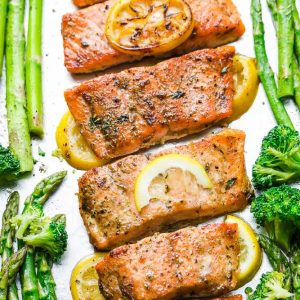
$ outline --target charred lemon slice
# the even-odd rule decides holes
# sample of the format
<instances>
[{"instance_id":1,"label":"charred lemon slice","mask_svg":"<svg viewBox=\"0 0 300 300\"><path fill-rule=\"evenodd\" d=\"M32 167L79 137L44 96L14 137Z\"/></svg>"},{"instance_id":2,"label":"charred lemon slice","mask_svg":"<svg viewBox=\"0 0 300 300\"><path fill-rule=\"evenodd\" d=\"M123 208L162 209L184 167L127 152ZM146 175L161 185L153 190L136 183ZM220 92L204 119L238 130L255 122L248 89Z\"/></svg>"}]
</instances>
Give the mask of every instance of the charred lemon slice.
<instances>
[{"instance_id":1,"label":"charred lemon slice","mask_svg":"<svg viewBox=\"0 0 300 300\"><path fill-rule=\"evenodd\" d=\"M118 0L110 9L106 23L106 36L111 46L120 51L132 55L151 55L165 53L175 48L184 42L192 33L194 26L194 20L190 6L183 0Z\"/></svg>"},{"instance_id":2,"label":"charred lemon slice","mask_svg":"<svg viewBox=\"0 0 300 300\"><path fill-rule=\"evenodd\" d=\"M56 133L56 139L57 145L65 160L72 166L77 169L87 170L100 165L100 161L89 147L86 142L82 136L78 127L76 124L74 119L70 112L67 112L63 117L60 122L57 128Z\"/></svg>"},{"instance_id":3,"label":"charred lemon slice","mask_svg":"<svg viewBox=\"0 0 300 300\"><path fill-rule=\"evenodd\" d=\"M226 218L225 223L236 223L238 226L238 232L240 244L239 274L238 277L238 286L241 287L252 279L257 272L261 264L262 260L262 252L255 233L249 224L240 218L235 216L229 215Z\"/></svg>"},{"instance_id":4,"label":"charred lemon slice","mask_svg":"<svg viewBox=\"0 0 300 300\"><path fill-rule=\"evenodd\" d=\"M252 58L244 56L237 55L234 57L233 66L234 89L233 110L233 115L225 121L231 122L239 118L250 109L256 97L258 89L259 83L259 78L257 72L255 60Z\"/></svg>"},{"instance_id":5,"label":"charred lemon slice","mask_svg":"<svg viewBox=\"0 0 300 300\"><path fill-rule=\"evenodd\" d=\"M95 269L96 264L102 259L103 259L106 253L96 253L83 259L75 266L73 270L71 275L70 284L71 292L73 300L95 300L93 299L102 300L106 300L101 294L99 290L98 281L98 277L97 273Z\"/></svg>"},{"instance_id":6,"label":"charred lemon slice","mask_svg":"<svg viewBox=\"0 0 300 300\"><path fill-rule=\"evenodd\" d=\"M179 196L185 193L193 194L197 195L199 190L199 186L206 188L212 188L212 184L203 166L197 161L187 156L176 154L168 154L155 159L148 164L139 174L135 182L134 193L136 206L139 211L150 203L151 200L156 200L170 201L173 195Z\"/></svg>"}]
</instances>

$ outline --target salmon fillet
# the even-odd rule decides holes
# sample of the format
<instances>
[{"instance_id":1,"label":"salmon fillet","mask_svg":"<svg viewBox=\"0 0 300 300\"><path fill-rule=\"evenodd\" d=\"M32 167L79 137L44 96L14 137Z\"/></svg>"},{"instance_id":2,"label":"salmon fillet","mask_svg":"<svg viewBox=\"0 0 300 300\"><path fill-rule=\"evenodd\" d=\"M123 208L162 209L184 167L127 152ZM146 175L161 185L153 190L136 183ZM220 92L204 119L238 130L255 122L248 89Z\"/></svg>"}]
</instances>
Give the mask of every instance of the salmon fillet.
<instances>
[{"instance_id":1,"label":"salmon fillet","mask_svg":"<svg viewBox=\"0 0 300 300\"><path fill-rule=\"evenodd\" d=\"M187 224L197 224L212 217L240 210L247 206L247 201L251 194L251 190L246 173L244 159L244 143L245 135L242 131L227 129L217 134L210 135L202 140L188 145L178 146L156 154L148 155L134 155L126 157L109 165L93 169L85 173L79 180L79 192L80 212L89 235L91 243L100 250L109 249L151 234L158 231L165 231L182 227ZM175 192L170 199L152 199L149 205L144 207L139 213L136 207L134 199L134 186L136 178L143 168L153 159L169 153L176 153L188 156L198 161L204 166L213 185L213 189L206 189L199 185L196 191L185 191Z\"/></svg>"},{"instance_id":2,"label":"salmon fillet","mask_svg":"<svg viewBox=\"0 0 300 300\"><path fill-rule=\"evenodd\" d=\"M111 47L108 42L105 35L105 23L109 9L116 0L109 0L78 11L64 15L62 19L62 33L64 46L65 64L69 72L76 73L83 73L92 72L98 70L103 70L113 66L142 59L142 56L131 56L120 52ZM213 48L236 40L243 35L245 29L239 14L231 0L186 0L192 9L195 21L195 28L193 33L189 39L177 48L167 55L179 55L202 48Z\"/></svg>"},{"instance_id":3,"label":"salmon fillet","mask_svg":"<svg viewBox=\"0 0 300 300\"><path fill-rule=\"evenodd\" d=\"M97 264L96 269L98 273L100 289L107 299L120 300L154 300L182 299L187 296L197 296L202 297L220 295L224 294L234 289L237 283L239 248L237 229L237 224L214 224L196 228L192 227L183 229L172 233L156 234L151 237L143 239L135 244L122 246L111 251L109 255Z\"/></svg>"},{"instance_id":4,"label":"salmon fillet","mask_svg":"<svg viewBox=\"0 0 300 300\"><path fill-rule=\"evenodd\" d=\"M102 2L106 1L104 0L73 0L73 1L76 6L83 7L91 5Z\"/></svg>"},{"instance_id":5,"label":"salmon fillet","mask_svg":"<svg viewBox=\"0 0 300 300\"><path fill-rule=\"evenodd\" d=\"M235 295L231 296L227 296L219 298L215 298L212 300L243 300L243 299L242 295Z\"/></svg>"},{"instance_id":6,"label":"salmon fillet","mask_svg":"<svg viewBox=\"0 0 300 300\"><path fill-rule=\"evenodd\" d=\"M64 93L68 106L78 125L83 136L95 153L103 163L116 157L123 156L165 141L178 138L194 132L198 132L231 115L232 111L233 92L233 77L232 64L235 50L231 45L215 49L200 50L178 58L169 59L154 66L134 68L117 73L104 75L86 82Z\"/></svg>"}]
</instances>

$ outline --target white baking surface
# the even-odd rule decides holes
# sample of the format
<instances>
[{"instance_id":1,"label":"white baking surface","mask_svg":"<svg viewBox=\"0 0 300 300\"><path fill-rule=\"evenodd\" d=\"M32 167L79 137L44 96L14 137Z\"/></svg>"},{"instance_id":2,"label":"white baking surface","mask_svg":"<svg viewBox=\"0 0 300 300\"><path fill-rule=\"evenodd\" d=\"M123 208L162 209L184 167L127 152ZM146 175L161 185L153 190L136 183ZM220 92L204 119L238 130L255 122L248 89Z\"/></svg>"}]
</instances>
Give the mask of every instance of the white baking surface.
<instances>
[{"instance_id":1,"label":"white baking surface","mask_svg":"<svg viewBox=\"0 0 300 300\"><path fill-rule=\"evenodd\" d=\"M62 14L77 10L70 0L44 0L43 48L43 74L45 129L45 136L43 140L34 140L32 144L34 158L38 161L35 166L33 174L19 181L16 185L4 190L0 190L0 212L2 216L8 194L13 190L19 191L23 203L26 196L31 193L34 186L43 178L59 170L68 170L68 176L58 191L53 195L45 206L46 214L52 215L64 212L67 216L67 229L69 236L68 249L60 263L54 265L53 271L57 287L58 300L65 300L72 299L69 288L69 281L71 272L76 263L85 256L90 254L94 251L89 241L78 210L77 188L77 179L83 172L72 169L67 163L52 156L52 151L56 149L55 134L56 127L60 119L67 109L63 94L65 89L72 87L82 81L96 75L82 76L71 76L64 67L62 40L60 30ZM230 127L244 130L247 134L246 143L246 160L248 175L251 176L251 168L259 152L262 138L276 124L261 85L256 101L248 113L238 120L232 123ZM234 0L246 26L246 32L240 41L234 43L238 53L254 57L251 20L250 15L250 0ZM277 69L277 45L270 15L265 5L266 1L262 1L266 31L267 48L270 61L275 72ZM3 76L0 86L0 143L7 145L7 135L5 113L5 76ZM251 282L233 293L243 293L246 286L255 287L262 273L270 269L267 259L264 255L262 268ZM296 127L299 129L299 113L291 100L287 105L290 114ZM248 209L238 214L252 224L254 224ZM38 146L46 152L46 156L42 157L38 155ZM169 143L165 146L169 146L176 143Z\"/></svg>"}]
</instances>

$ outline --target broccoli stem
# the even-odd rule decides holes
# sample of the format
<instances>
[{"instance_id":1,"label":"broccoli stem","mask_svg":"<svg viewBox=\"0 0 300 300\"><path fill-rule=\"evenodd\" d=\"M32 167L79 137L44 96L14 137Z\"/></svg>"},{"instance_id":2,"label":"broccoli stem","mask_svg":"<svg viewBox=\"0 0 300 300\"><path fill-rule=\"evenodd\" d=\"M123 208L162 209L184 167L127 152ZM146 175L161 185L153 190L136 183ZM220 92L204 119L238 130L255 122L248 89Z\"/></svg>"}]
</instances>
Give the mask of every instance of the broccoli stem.
<instances>
[{"instance_id":1,"label":"broccoli stem","mask_svg":"<svg viewBox=\"0 0 300 300\"><path fill-rule=\"evenodd\" d=\"M57 298L55 290L55 286L56 286L53 276L52 276L50 258L45 252L39 251L36 254L36 258L37 272L38 280L39 294L40 300L56 300Z\"/></svg>"},{"instance_id":2,"label":"broccoli stem","mask_svg":"<svg viewBox=\"0 0 300 300\"><path fill-rule=\"evenodd\" d=\"M5 37L6 28L7 10L8 0L4 0L0 1L0 77L2 76L3 62L4 51Z\"/></svg>"},{"instance_id":3,"label":"broccoli stem","mask_svg":"<svg viewBox=\"0 0 300 300\"><path fill-rule=\"evenodd\" d=\"M13 243L15 231L11 226L10 222L11 218L18 214L19 204L19 195L16 191L10 194L7 203L6 208L3 214L2 219L1 240L1 244L2 264L13 254ZM18 292L17 287L15 281L9 286L8 295L8 299L11 300L18 299Z\"/></svg>"},{"instance_id":4,"label":"broccoli stem","mask_svg":"<svg viewBox=\"0 0 300 300\"><path fill-rule=\"evenodd\" d=\"M6 101L8 128L10 148L18 159L20 163L20 173L29 172L33 170L33 161L31 151L31 143L26 110L25 83L25 68L24 57L25 45L24 30L23 26L24 22L25 0L10 0L8 6L8 12L6 38Z\"/></svg>"},{"instance_id":5,"label":"broccoli stem","mask_svg":"<svg viewBox=\"0 0 300 300\"><path fill-rule=\"evenodd\" d=\"M278 18L278 68L278 97L281 98L289 97L294 95L293 76L292 62L293 58L294 48L294 37L295 39L293 24L293 0L277 0Z\"/></svg>"},{"instance_id":6,"label":"broccoli stem","mask_svg":"<svg viewBox=\"0 0 300 300\"><path fill-rule=\"evenodd\" d=\"M300 61L300 20L299 15L296 4L295 0L293 0L293 19L294 23L295 37L295 53L297 57L299 63Z\"/></svg>"},{"instance_id":7,"label":"broccoli stem","mask_svg":"<svg viewBox=\"0 0 300 300\"><path fill-rule=\"evenodd\" d=\"M259 240L260 244L264 250L268 257L269 261L271 265L274 270L279 272L285 274L285 288L289 290L291 289L292 274L288 259L287 258L281 249L268 237L264 235L259 235Z\"/></svg>"},{"instance_id":8,"label":"broccoli stem","mask_svg":"<svg viewBox=\"0 0 300 300\"><path fill-rule=\"evenodd\" d=\"M29 128L30 132L40 137L44 135L43 128L43 115L42 80L42 68L41 64L42 56L42 20L43 0L29 0L29 14L28 33L26 55L26 84L28 120Z\"/></svg>"},{"instance_id":9,"label":"broccoli stem","mask_svg":"<svg viewBox=\"0 0 300 300\"><path fill-rule=\"evenodd\" d=\"M295 300L299 300L300 298L300 249L298 244L296 245L294 245L291 256L291 259L290 264L293 275L292 281L294 290L294 298Z\"/></svg>"},{"instance_id":10,"label":"broccoli stem","mask_svg":"<svg viewBox=\"0 0 300 300\"><path fill-rule=\"evenodd\" d=\"M253 26L254 47L256 55L257 60L258 72L260 79L263 85L269 102L275 118L278 124L282 124L288 126L294 130L294 127L288 114L282 102L278 99L277 94L277 89L273 71L268 61L268 58L266 52L264 36L264 26L262 18L261 4L260 0L251 0L251 14Z\"/></svg>"},{"instance_id":11,"label":"broccoli stem","mask_svg":"<svg viewBox=\"0 0 300 300\"><path fill-rule=\"evenodd\" d=\"M25 262L21 270L20 275L22 290L23 300L39 300L38 283L37 274L36 276L35 267L34 250L32 247L28 247L28 252L25 259ZM22 213L25 213L29 206L34 202L43 205L48 199L52 193L54 193L59 186L62 182L67 173L68 172L63 171L52 174L37 184L32 194L26 199L24 208ZM23 241L19 240L18 243L20 248L24 245Z\"/></svg>"}]
</instances>

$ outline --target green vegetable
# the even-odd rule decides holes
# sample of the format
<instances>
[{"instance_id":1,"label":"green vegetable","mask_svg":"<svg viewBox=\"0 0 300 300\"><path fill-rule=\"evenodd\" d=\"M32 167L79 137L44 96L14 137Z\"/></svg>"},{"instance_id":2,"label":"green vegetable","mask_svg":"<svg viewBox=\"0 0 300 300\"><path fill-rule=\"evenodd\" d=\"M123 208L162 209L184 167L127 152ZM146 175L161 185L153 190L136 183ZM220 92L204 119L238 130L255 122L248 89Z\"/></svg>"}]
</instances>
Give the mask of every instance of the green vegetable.
<instances>
[{"instance_id":1,"label":"green vegetable","mask_svg":"<svg viewBox=\"0 0 300 300\"><path fill-rule=\"evenodd\" d=\"M293 278L294 297L295 300L299 300L300 298L300 247L299 242L297 243L295 243L292 248L291 259L291 263L290 261L291 269L293 274Z\"/></svg>"},{"instance_id":2,"label":"green vegetable","mask_svg":"<svg viewBox=\"0 0 300 300\"><path fill-rule=\"evenodd\" d=\"M5 183L8 181L13 180L18 176L20 169L20 164L18 160L13 154L10 150L9 148L5 148L0 145L0 184Z\"/></svg>"},{"instance_id":3,"label":"green vegetable","mask_svg":"<svg viewBox=\"0 0 300 300\"><path fill-rule=\"evenodd\" d=\"M293 19L294 23L295 37L295 53L297 57L299 63L300 61L300 20L299 15L296 4L295 0L293 0Z\"/></svg>"},{"instance_id":4,"label":"green vegetable","mask_svg":"<svg viewBox=\"0 0 300 300\"><path fill-rule=\"evenodd\" d=\"M4 50L5 38L6 26L7 8L8 0L1 0L0 3L0 78L2 75L3 62Z\"/></svg>"},{"instance_id":5,"label":"green vegetable","mask_svg":"<svg viewBox=\"0 0 300 300\"><path fill-rule=\"evenodd\" d=\"M62 255L65 251L67 246L67 238L68 238L66 230L66 219L64 215L58 215L52 218L46 217L37 219L32 222L29 228L29 234L20 238L28 245L41 248L47 251L50 255L54 261L58 261Z\"/></svg>"},{"instance_id":6,"label":"green vegetable","mask_svg":"<svg viewBox=\"0 0 300 300\"><path fill-rule=\"evenodd\" d=\"M26 110L25 83L25 70L24 53L25 49L24 26L24 18L25 0L10 0L8 6L8 12L6 38L6 102L9 140L10 148L19 161L20 165L20 173L29 172L33 170L33 161L31 151L31 143Z\"/></svg>"},{"instance_id":7,"label":"green vegetable","mask_svg":"<svg viewBox=\"0 0 300 300\"><path fill-rule=\"evenodd\" d=\"M259 196L254 199L251 205L251 210L258 224L262 225L266 230L270 238L286 251L290 252L292 239L296 231L299 227L300 221L300 190L291 187L287 185L283 185L279 187L274 187L264 192Z\"/></svg>"},{"instance_id":8,"label":"green vegetable","mask_svg":"<svg viewBox=\"0 0 300 300\"><path fill-rule=\"evenodd\" d=\"M274 270L284 274L284 287L288 290L290 290L292 281L292 272L290 266L289 260L288 259L282 250L278 247L276 243L267 236L265 235L259 235L259 240L260 244L264 250L268 257L269 261L271 265Z\"/></svg>"},{"instance_id":9,"label":"green vegetable","mask_svg":"<svg viewBox=\"0 0 300 300\"><path fill-rule=\"evenodd\" d=\"M26 88L28 108L28 120L30 132L40 137L44 135L43 128L43 111L42 88L42 68L41 64L42 56L42 20L43 0L29 0L29 17L27 41L26 56Z\"/></svg>"},{"instance_id":10,"label":"green vegetable","mask_svg":"<svg viewBox=\"0 0 300 300\"><path fill-rule=\"evenodd\" d=\"M20 268L23 264L26 254L27 249L28 248L24 247L7 259L2 266L0 274L0 300L5 300L7 299L8 289L9 285L13 283L18 272Z\"/></svg>"},{"instance_id":11,"label":"green vegetable","mask_svg":"<svg viewBox=\"0 0 300 300\"><path fill-rule=\"evenodd\" d=\"M280 273L276 271L272 271L274 272L269 272L262 275L260 282L256 288L254 292L248 294L247 300L266 300L285 299L292 296L293 294L288 291L288 290L284 288L284 274Z\"/></svg>"},{"instance_id":12,"label":"green vegetable","mask_svg":"<svg viewBox=\"0 0 300 300\"><path fill-rule=\"evenodd\" d=\"M279 125L274 127L263 140L262 143L261 151L253 167L252 173L254 186L259 189L267 188L287 182L291 182L300 179L300 140L299 133L295 130L283 125Z\"/></svg>"},{"instance_id":13,"label":"green vegetable","mask_svg":"<svg viewBox=\"0 0 300 300\"><path fill-rule=\"evenodd\" d=\"M36 259L37 271L38 282L39 296L40 300L56 300L57 298L55 291L55 287L56 285L54 279L52 275L51 270L52 265L51 260L47 253L40 251L38 251L36 255Z\"/></svg>"},{"instance_id":14,"label":"green vegetable","mask_svg":"<svg viewBox=\"0 0 300 300\"><path fill-rule=\"evenodd\" d=\"M293 63L292 61L293 65L294 81L294 98L298 108L300 111L300 74L299 65L298 65L296 57L294 55Z\"/></svg>"},{"instance_id":15,"label":"green vegetable","mask_svg":"<svg viewBox=\"0 0 300 300\"><path fill-rule=\"evenodd\" d=\"M292 62L294 53L294 38L293 15L293 6L292 4L293 0L277 0L278 16L278 75L278 97L280 98L289 97L294 95L293 76Z\"/></svg>"},{"instance_id":16,"label":"green vegetable","mask_svg":"<svg viewBox=\"0 0 300 300\"><path fill-rule=\"evenodd\" d=\"M275 118L278 124L283 124L288 126L294 128L290 118L282 102L278 99L277 92L277 88L274 76L274 73L268 61L268 58L266 52L264 36L264 26L262 18L261 4L260 0L251 0L251 14L253 26L254 47L257 61L258 73L261 81L263 85L269 102Z\"/></svg>"},{"instance_id":17,"label":"green vegetable","mask_svg":"<svg viewBox=\"0 0 300 300\"><path fill-rule=\"evenodd\" d=\"M13 242L15 233L10 223L11 218L17 215L19 207L19 195L16 191L10 194L7 202L5 211L2 216L1 242L0 246L1 246L0 250L2 257L2 264L13 254ZM18 292L17 287L14 281L9 287L8 296L9 300L18 299Z\"/></svg>"}]
</instances>

